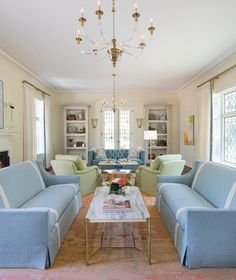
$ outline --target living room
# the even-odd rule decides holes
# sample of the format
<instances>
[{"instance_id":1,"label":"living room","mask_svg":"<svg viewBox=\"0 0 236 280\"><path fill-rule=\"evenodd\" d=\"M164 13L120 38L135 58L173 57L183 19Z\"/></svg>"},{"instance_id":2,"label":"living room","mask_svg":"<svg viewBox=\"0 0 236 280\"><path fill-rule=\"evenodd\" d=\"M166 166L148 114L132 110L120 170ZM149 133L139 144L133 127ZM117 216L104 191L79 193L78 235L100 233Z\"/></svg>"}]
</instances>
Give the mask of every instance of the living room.
<instances>
[{"instance_id":1,"label":"living room","mask_svg":"<svg viewBox=\"0 0 236 280\"><path fill-rule=\"evenodd\" d=\"M138 11L145 20L139 22L141 31L146 35L149 24L154 24L155 31L140 57L133 57L124 52L114 68L108 57L82 54L76 40L79 19L81 15L80 8L84 8L84 14L88 19L88 35L92 37L98 33L99 27L95 21L97 5L96 1L72 1L69 6L65 1L47 3L43 2L31 3L25 0L20 4L16 1L2 1L0 23L1 27L0 34L0 79L2 87L2 127L0 131L0 151L8 151L11 166L25 161L39 159L41 155L29 152L32 147L29 138L34 138L32 130L26 133L26 125L32 122L32 114L25 115L31 106L27 107L25 95L27 87L49 98L50 107L48 118L47 159L43 156L45 166L50 172L51 162L57 155L74 154L78 152L66 149L68 139L65 135L65 106L85 107L87 114L87 137L86 154L83 159L88 161L88 150L105 147L104 130L104 109L116 107L116 115L120 108L130 109L129 150L139 148L145 150L147 169L154 157L150 151L152 140L144 139L144 131L149 130L148 121L149 109L154 107L168 110L168 147L165 154L180 154L186 163L185 170L195 169L195 160L207 160L218 162L235 170L235 148L236 144L235 113L232 109L231 144L220 143L224 153L218 156L215 139L222 134L226 124L216 133L214 124L211 120L211 101L208 93L236 93L236 59L235 2L231 0L226 4L220 1L201 1L197 3L162 1L138 1ZM155 203L156 195L144 192L144 200L153 203L150 213L156 213L153 217L153 239L156 232L158 236L157 242L163 241L167 248L160 244L152 249L152 263L150 267L141 254L127 250L119 252L109 250L91 257L91 265L85 266L84 224L80 223L69 231L53 265L44 271L27 269L0 269L0 279L34 279L38 277L45 279L96 279L117 279L124 277L147 279L173 279L176 272L176 279L220 279L236 277L235 268L220 268L216 265L211 268L192 270L181 266L181 262L165 226L160 217ZM132 16L135 3L121 3L117 0L117 37L128 38L133 27ZM112 23L111 1L102 1L101 5L104 10L104 33L111 37ZM189 116L193 116L192 140L190 144L183 141ZM72 250L75 235L81 233L79 241L80 254ZM93 195L89 194L82 197L84 205L88 206ZM87 209L81 208L75 222L85 217ZM118 133L114 132L114 148L119 148ZM225 146L230 146L229 154L230 160L225 160ZM115 264L120 268L115 269L117 275L111 275ZM164 237L159 237L158 226L163 231ZM138 269L141 276L137 275L135 262L140 265ZM106 266L105 259L110 257L112 261ZM119 260L128 257L129 264ZM163 254L163 258L155 251L157 248ZM233 263L222 267L236 267ZM235 104L235 94L231 104ZM113 73L117 74L114 81ZM153 17L153 23L148 22ZM96 120L96 126L91 120ZM104 270L108 275L102 275ZM73 143L71 148L78 144ZM52 14L56 6L56 12Z\"/></svg>"}]
</instances>

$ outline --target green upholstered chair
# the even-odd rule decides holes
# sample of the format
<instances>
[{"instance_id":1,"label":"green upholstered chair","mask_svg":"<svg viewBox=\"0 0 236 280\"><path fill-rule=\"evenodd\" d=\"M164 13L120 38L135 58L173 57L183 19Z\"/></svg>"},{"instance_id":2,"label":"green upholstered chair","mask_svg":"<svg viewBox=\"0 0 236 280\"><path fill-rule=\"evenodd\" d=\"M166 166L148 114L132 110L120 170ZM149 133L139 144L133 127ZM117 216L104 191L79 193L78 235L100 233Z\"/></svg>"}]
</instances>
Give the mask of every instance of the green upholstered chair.
<instances>
[{"instance_id":1,"label":"green upholstered chair","mask_svg":"<svg viewBox=\"0 0 236 280\"><path fill-rule=\"evenodd\" d=\"M186 162L182 159L182 155L178 154L169 154L165 155L156 157L156 159L152 161L150 167L144 166L139 166L138 170L136 172L136 184L140 189L142 191L148 193L152 195L156 195L156 189L157 185L158 175L171 175L175 176L177 175L181 175L182 172Z\"/></svg>"},{"instance_id":2,"label":"green upholstered chair","mask_svg":"<svg viewBox=\"0 0 236 280\"><path fill-rule=\"evenodd\" d=\"M101 172L97 166L95 166L87 167L85 163L79 156L67 155L56 155L54 160L51 161L52 168L56 175L76 175L80 176L80 187L81 195L86 195L86 194L94 192L95 188L100 185L102 181Z\"/></svg>"}]
</instances>

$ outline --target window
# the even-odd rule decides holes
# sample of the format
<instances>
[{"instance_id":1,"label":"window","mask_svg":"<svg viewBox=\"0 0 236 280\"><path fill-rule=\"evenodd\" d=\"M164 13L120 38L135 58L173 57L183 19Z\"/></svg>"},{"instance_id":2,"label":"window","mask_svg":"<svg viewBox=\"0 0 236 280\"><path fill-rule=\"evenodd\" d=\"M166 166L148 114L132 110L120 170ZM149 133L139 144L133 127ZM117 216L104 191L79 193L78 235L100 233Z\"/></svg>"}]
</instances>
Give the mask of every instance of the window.
<instances>
[{"instance_id":1,"label":"window","mask_svg":"<svg viewBox=\"0 0 236 280\"><path fill-rule=\"evenodd\" d=\"M236 167L236 90L214 94L212 99L213 109L212 137L212 160L215 161L235 165Z\"/></svg>"},{"instance_id":2,"label":"window","mask_svg":"<svg viewBox=\"0 0 236 280\"><path fill-rule=\"evenodd\" d=\"M119 112L119 148L124 149L129 149L130 147L130 110L128 109L120 109Z\"/></svg>"},{"instance_id":3,"label":"window","mask_svg":"<svg viewBox=\"0 0 236 280\"><path fill-rule=\"evenodd\" d=\"M35 107L35 147L36 151L35 151L37 156L40 155L44 154L45 149L45 145L44 140L45 139L44 134L44 104L43 100L40 100L36 98L34 99Z\"/></svg>"},{"instance_id":4,"label":"window","mask_svg":"<svg viewBox=\"0 0 236 280\"><path fill-rule=\"evenodd\" d=\"M116 149L114 148L128 149L130 148L131 136L131 110L129 109L125 109L121 108L123 109L118 109L115 113L110 109L104 109L103 112L103 134L102 132L103 138L103 144L105 149Z\"/></svg>"},{"instance_id":5,"label":"window","mask_svg":"<svg viewBox=\"0 0 236 280\"><path fill-rule=\"evenodd\" d=\"M114 149L114 144L115 146L114 139L115 139L114 134L115 131L114 126L114 115L113 111L109 109L105 109L104 112L104 143L105 149Z\"/></svg>"}]
</instances>

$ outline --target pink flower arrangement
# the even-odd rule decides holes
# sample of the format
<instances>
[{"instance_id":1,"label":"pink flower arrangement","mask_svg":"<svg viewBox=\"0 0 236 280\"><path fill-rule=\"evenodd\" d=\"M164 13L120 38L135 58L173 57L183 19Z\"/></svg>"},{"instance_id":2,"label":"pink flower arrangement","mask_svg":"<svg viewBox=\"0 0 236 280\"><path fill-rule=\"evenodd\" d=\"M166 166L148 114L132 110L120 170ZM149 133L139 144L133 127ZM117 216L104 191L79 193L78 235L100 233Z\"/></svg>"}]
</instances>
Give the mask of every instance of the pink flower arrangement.
<instances>
[{"instance_id":1,"label":"pink flower arrangement","mask_svg":"<svg viewBox=\"0 0 236 280\"><path fill-rule=\"evenodd\" d=\"M115 181L116 179L115 183L116 183L120 186L124 186L126 182L125 181L124 179L120 178L116 178Z\"/></svg>"}]
</instances>

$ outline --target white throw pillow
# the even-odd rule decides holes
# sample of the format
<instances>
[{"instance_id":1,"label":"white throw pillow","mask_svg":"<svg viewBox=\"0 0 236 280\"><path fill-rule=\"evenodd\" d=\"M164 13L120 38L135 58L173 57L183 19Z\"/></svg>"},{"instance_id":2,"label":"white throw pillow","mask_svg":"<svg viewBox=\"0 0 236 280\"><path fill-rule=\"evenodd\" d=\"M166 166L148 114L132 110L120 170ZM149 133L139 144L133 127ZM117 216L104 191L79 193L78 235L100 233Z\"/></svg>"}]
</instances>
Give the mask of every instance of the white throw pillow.
<instances>
[{"instance_id":1,"label":"white throw pillow","mask_svg":"<svg viewBox=\"0 0 236 280\"><path fill-rule=\"evenodd\" d=\"M135 148L130 148L129 153L129 157L137 157L135 158L139 157L139 150Z\"/></svg>"},{"instance_id":2,"label":"white throw pillow","mask_svg":"<svg viewBox=\"0 0 236 280\"><path fill-rule=\"evenodd\" d=\"M97 148L96 151L96 158L106 158L107 157L105 151L106 150L102 147L103 148Z\"/></svg>"}]
</instances>

